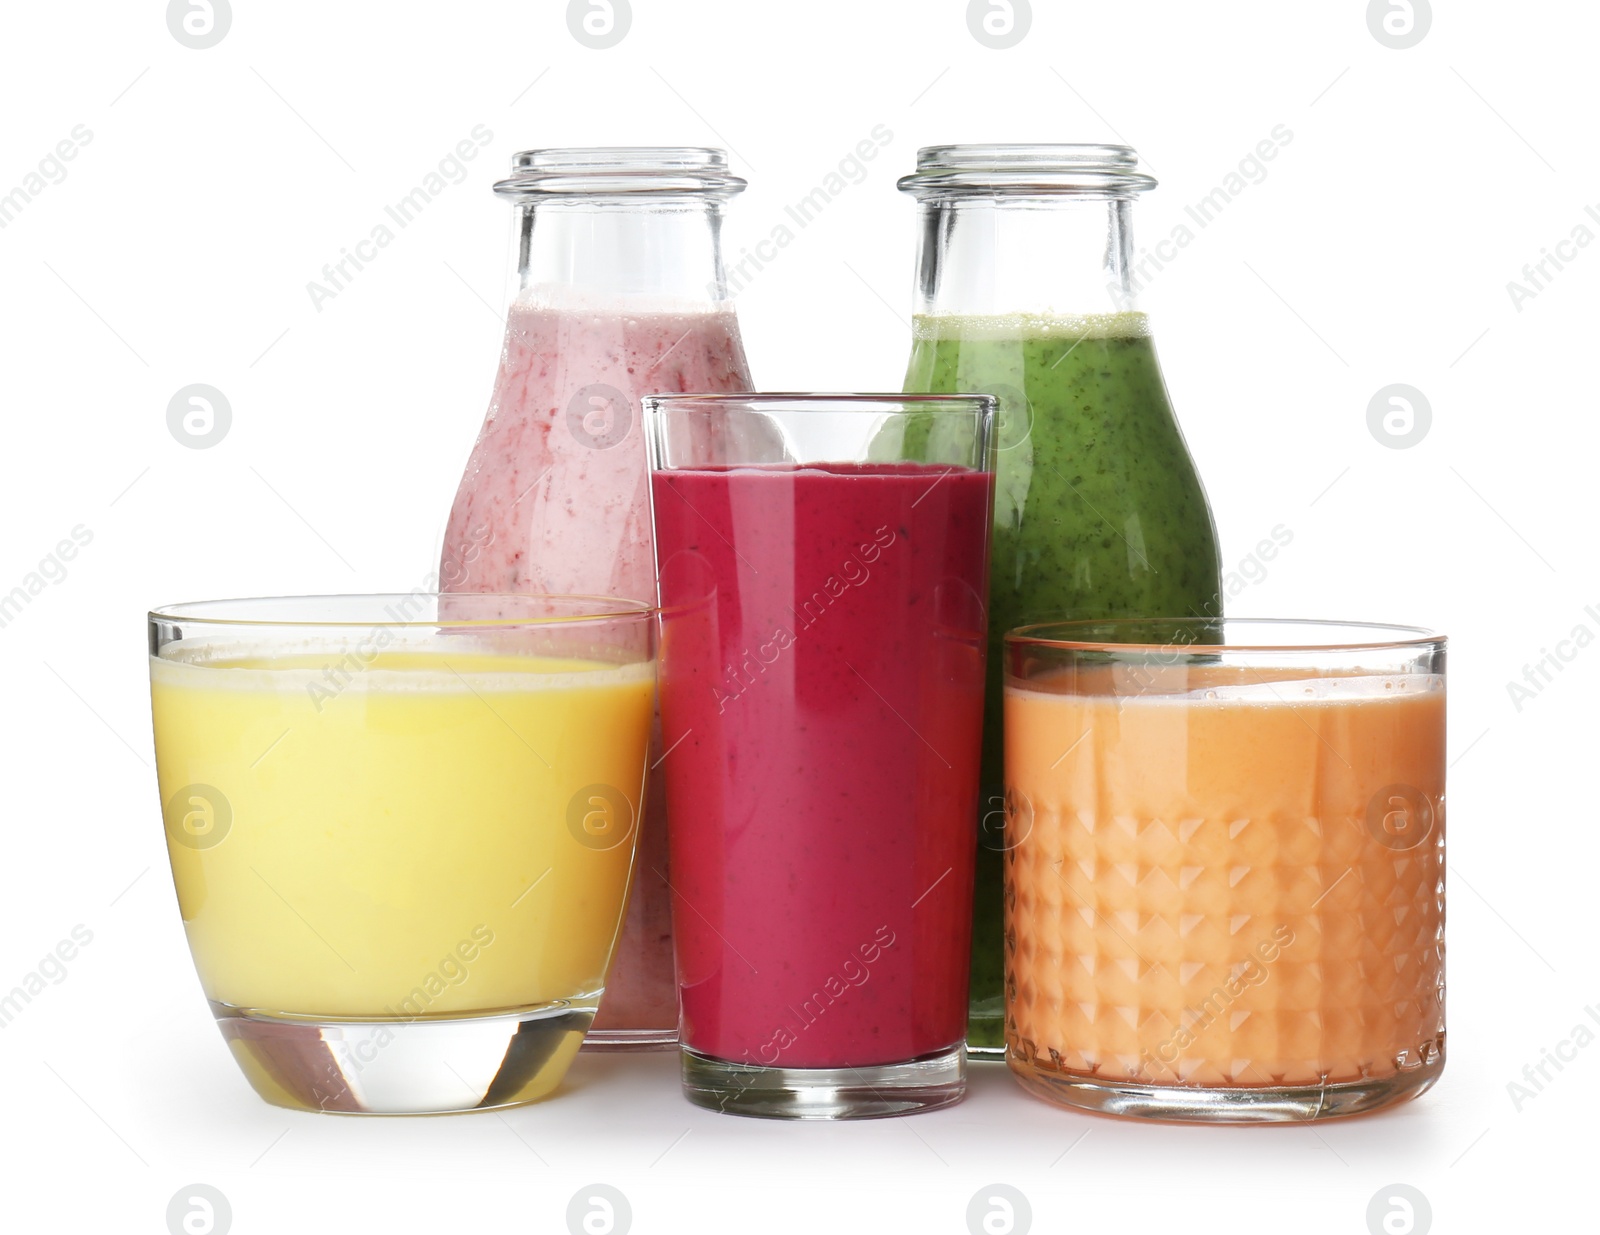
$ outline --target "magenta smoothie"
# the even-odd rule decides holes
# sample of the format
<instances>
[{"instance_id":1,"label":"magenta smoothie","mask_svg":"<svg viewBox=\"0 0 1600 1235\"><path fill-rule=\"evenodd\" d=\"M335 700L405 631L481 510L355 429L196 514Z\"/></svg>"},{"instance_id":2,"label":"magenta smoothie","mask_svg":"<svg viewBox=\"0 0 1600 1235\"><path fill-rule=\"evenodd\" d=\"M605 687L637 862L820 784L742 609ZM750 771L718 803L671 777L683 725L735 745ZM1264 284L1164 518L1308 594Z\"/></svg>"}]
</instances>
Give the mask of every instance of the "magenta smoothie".
<instances>
[{"instance_id":1,"label":"magenta smoothie","mask_svg":"<svg viewBox=\"0 0 1600 1235\"><path fill-rule=\"evenodd\" d=\"M686 312L559 309L518 304L511 311L492 402L457 493L443 541L441 591L573 593L655 601L655 564L639 400L641 394L669 391L721 392L748 389L751 381L732 308ZM637 873L623 932L593 1030L668 1030L677 1022L667 849L659 775L651 777L641 834Z\"/></svg>"},{"instance_id":2,"label":"magenta smoothie","mask_svg":"<svg viewBox=\"0 0 1600 1235\"><path fill-rule=\"evenodd\" d=\"M964 1035L979 750L984 680L985 588L992 477L946 466L888 463L656 471L653 480L664 614L662 701L683 1045L721 1060L788 1068L863 1067L903 1061L952 1048Z\"/></svg>"}]
</instances>

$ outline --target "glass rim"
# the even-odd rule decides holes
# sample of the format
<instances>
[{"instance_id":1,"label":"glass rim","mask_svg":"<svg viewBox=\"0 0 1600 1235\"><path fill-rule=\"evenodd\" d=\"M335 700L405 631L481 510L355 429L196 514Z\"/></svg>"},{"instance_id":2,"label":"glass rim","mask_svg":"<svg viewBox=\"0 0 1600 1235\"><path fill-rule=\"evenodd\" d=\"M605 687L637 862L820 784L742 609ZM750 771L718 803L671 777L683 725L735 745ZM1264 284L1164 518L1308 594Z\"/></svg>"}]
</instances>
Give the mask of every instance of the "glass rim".
<instances>
[{"instance_id":1,"label":"glass rim","mask_svg":"<svg viewBox=\"0 0 1600 1235\"><path fill-rule=\"evenodd\" d=\"M660 610L648 602L585 594L537 593L450 593L414 591L387 593L341 593L246 597L183 602L155 607L147 612L147 622L176 622L213 627L245 628L288 627L322 629L364 629L379 625L401 629L524 627L567 625L654 617ZM436 602L446 598L483 604L499 603L516 606L555 602L588 607L588 612L499 615L492 617L398 617L388 611L401 603ZM347 618L295 616L292 612L282 616L261 612L274 607L367 605L364 615ZM231 611L249 608L259 612L241 617Z\"/></svg>"},{"instance_id":2,"label":"glass rim","mask_svg":"<svg viewBox=\"0 0 1600 1235\"><path fill-rule=\"evenodd\" d=\"M941 404L951 411L991 411L999 409L997 396L980 393L965 393L795 392L780 392L725 392L652 394L643 396L641 402L646 411L666 410L674 405L746 406L770 403L791 406L798 410L837 410L855 405L881 406L913 405L922 411L938 411ZM816 404L815 408L805 408L803 404Z\"/></svg>"},{"instance_id":3,"label":"glass rim","mask_svg":"<svg viewBox=\"0 0 1600 1235\"><path fill-rule=\"evenodd\" d=\"M1328 653L1446 646L1449 637L1430 628L1389 623L1327 619L1229 617L1209 618L1191 616L1183 618L1116 618L1067 620L1026 624L1003 633L1005 646L1030 646L1063 650L1105 652L1155 652L1209 655L1236 653ZM1062 637L1057 632L1086 632L1111 628L1160 628L1185 623L1212 625L1225 629L1231 625L1289 631L1300 629L1338 630L1390 636L1386 638L1355 638L1333 641L1264 642L1250 639L1217 643L1175 643L1169 640L1144 642Z\"/></svg>"}]
</instances>

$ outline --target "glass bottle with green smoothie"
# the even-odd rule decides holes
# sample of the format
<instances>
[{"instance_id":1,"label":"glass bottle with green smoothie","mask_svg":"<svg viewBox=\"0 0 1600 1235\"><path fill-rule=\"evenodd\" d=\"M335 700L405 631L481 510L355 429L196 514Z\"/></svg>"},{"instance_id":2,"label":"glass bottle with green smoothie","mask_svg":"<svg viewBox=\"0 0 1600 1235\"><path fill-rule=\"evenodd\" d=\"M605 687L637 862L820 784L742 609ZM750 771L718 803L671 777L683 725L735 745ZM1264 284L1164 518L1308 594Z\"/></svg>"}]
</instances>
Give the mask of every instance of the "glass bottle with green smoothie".
<instances>
[{"instance_id":1,"label":"glass bottle with green smoothie","mask_svg":"<svg viewBox=\"0 0 1600 1235\"><path fill-rule=\"evenodd\" d=\"M962 145L923 148L916 172L898 183L919 201L920 237L913 347L905 381L906 392L984 392L999 396L1000 422L989 621L990 637L968 1043L974 1055L1000 1055L1004 1049L1003 1002L1002 852L1008 845L1003 782L1000 679L1001 636L1019 624L1056 618L1221 616L1220 561L1211 511L1168 397L1147 318L1136 308L1130 216L1135 198L1155 185L1128 147L1103 145Z\"/></svg>"}]
</instances>

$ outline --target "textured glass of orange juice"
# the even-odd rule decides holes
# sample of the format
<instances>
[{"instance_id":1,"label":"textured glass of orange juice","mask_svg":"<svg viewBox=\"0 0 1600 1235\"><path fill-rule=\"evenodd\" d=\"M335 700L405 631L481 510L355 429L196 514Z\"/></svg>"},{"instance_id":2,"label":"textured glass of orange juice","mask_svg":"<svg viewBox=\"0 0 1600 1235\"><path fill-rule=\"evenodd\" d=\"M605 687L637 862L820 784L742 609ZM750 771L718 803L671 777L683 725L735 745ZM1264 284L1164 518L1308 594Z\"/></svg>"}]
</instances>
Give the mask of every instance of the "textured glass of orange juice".
<instances>
[{"instance_id":1,"label":"textured glass of orange juice","mask_svg":"<svg viewBox=\"0 0 1600 1235\"><path fill-rule=\"evenodd\" d=\"M412 596L228 602L175 607L152 614L152 702L160 787L177 899L201 982L236 1058L261 1096L281 1105L332 1111L417 1113L513 1105L543 1096L559 1083L602 996L630 881L655 696L654 613L630 602L556 597Z\"/></svg>"},{"instance_id":2,"label":"textured glass of orange juice","mask_svg":"<svg viewBox=\"0 0 1600 1235\"><path fill-rule=\"evenodd\" d=\"M1174 1120L1259 1121L1328 1118L1371 1110L1422 1092L1438 1078L1444 1059L1445 640L1418 629L1320 622L1195 621L1066 623L1021 629L1006 636L1006 1022L1008 1063L1026 1089L1051 1101L1108 1113Z\"/></svg>"}]
</instances>

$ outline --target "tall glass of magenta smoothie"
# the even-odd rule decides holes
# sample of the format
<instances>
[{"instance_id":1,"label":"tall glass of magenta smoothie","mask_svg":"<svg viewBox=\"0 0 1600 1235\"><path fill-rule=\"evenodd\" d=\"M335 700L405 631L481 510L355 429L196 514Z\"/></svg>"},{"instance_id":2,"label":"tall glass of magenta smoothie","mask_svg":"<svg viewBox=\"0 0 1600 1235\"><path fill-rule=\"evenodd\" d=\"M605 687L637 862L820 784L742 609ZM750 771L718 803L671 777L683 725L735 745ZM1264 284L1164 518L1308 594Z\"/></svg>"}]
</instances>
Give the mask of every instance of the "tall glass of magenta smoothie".
<instances>
[{"instance_id":1,"label":"tall glass of magenta smoothie","mask_svg":"<svg viewBox=\"0 0 1600 1235\"><path fill-rule=\"evenodd\" d=\"M815 1119L890 1115L944 1106L964 1095L967 976L986 631L993 401L986 397L818 395L683 396L646 398L663 624L662 700L684 1090L692 1103L736 1114Z\"/></svg>"},{"instance_id":2,"label":"tall glass of magenta smoothie","mask_svg":"<svg viewBox=\"0 0 1600 1235\"><path fill-rule=\"evenodd\" d=\"M654 602L655 578L647 467L639 399L647 391L745 391L752 385L719 249L722 211L745 182L730 174L723 151L697 148L532 149L516 156L512 176L495 188L513 207L514 286L494 393L450 513L439 571L442 592L587 593ZM660 793L652 789L643 820L641 875L636 879L612 978L588 1043L616 1048L671 1046L677 1021L664 808Z\"/></svg>"},{"instance_id":3,"label":"tall glass of magenta smoothie","mask_svg":"<svg viewBox=\"0 0 1600 1235\"><path fill-rule=\"evenodd\" d=\"M655 700L655 610L641 603L591 597L401 595L206 602L159 609L149 616L151 688L158 776L172 873L193 959L216 1019L247 1079L268 1102L297 1109L350 1113L431 1113L513 1106L548 1095L564 1076L603 995L633 871Z\"/></svg>"},{"instance_id":4,"label":"tall glass of magenta smoothie","mask_svg":"<svg viewBox=\"0 0 1600 1235\"><path fill-rule=\"evenodd\" d=\"M1222 616L1221 571L1212 514L1169 398L1139 293L1160 272L1161 263L1133 243L1132 206L1156 182L1139 169L1136 152L1120 145L943 145L920 150L917 171L899 184L918 200L920 225L912 351L904 382L906 391L986 391L1000 403L980 841L975 892L970 1039L973 1055L998 1055L1003 1050L1001 857L1010 842L1004 829L1000 637L1019 624L1063 618Z\"/></svg>"},{"instance_id":5,"label":"tall glass of magenta smoothie","mask_svg":"<svg viewBox=\"0 0 1600 1235\"><path fill-rule=\"evenodd\" d=\"M1028 627L1005 636L1006 782L1010 845L1005 854L1006 1027L1009 1067L1027 1090L1049 1101L1104 1113L1183 1121L1250 1122L1321 1120L1374 1110L1419 1094L1435 1083L1444 1065L1445 639L1408 626L1230 620L1081 622Z\"/></svg>"}]
</instances>

